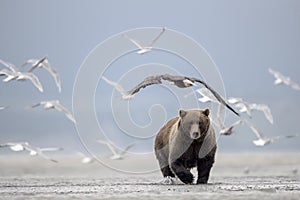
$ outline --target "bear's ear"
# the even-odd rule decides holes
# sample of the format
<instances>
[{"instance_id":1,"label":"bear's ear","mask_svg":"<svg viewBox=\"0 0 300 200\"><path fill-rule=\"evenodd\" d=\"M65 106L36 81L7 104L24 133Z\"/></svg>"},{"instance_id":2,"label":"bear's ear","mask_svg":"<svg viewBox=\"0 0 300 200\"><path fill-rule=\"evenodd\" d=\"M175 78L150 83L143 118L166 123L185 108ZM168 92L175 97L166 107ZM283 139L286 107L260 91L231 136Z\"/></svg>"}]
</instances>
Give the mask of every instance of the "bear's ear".
<instances>
[{"instance_id":1,"label":"bear's ear","mask_svg":"<svg viewBox=\"0 0 300 200\"><path fill-rule=\"evenodd\" d=\"M188 111L180 110L179 109L179 114L180 118L184 118L182 117L186 116L187 112Z\"/></svg>"},{"instance_id":2,"label":"bear's ear","mask_svg":"<svg viewBox=\"0 0 300 200\"><path fill-rule=\"evenodd\" d=\"M210 112L210 111L207 107L206 109L201 112L204 114L204 115L209 116Z\"/></svg>"}]
</instances>

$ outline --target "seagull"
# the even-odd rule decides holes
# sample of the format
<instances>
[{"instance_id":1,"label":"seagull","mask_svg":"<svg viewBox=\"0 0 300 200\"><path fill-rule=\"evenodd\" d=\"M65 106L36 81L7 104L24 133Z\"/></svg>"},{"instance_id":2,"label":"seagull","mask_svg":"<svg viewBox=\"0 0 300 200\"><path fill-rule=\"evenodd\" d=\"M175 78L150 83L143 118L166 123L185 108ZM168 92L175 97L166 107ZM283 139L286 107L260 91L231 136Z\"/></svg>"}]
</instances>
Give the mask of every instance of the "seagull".
<instances>
[{"instance_id":1,"label":"seagull","mask_svg":"<svg viewBox=\"0 0 300 200\"><path fill-rule=\"evenodd\" d=\"M280 73L280 72L272 70L270 67L269 70L268 68L270 74L272 74L275 78L274 84L276 85L283 84L284 84L291 87L296 90L300 90L300 88L299 84L298 84L290 79L290 77L285 76Z\"/></svg>"},{"instance_id":2,"label":"seagull","mask_svg":"<svg viewBox=\"0 0 300 200\"><path fill-rule=\"evenodd\" d=\"M47 56L44 57L40 59L30 59L25 62L22 66L24 66L30 64L31 64L31 68L27 71L30 72L31 72L37 68L43 68L47 70L53 77L58 88L59 92L61 92L61 82L60 77L56 69L51 66L48 60Z\"/></svg>"},{"instance_id":3,"label":"seagull","mask_svg":"<svg viewBox=\"0 0 300 200\"><path fill-rule=\"evenodd\" d=\"M233 130L235 126L242 124L244 124L244 120L240 119L236 121L229 126L225 126L225 125L221 118L221 114L224 108L223 105L219 105L216 119L217 121L217 127L218 125L220 135L227 135L225 136L232 135L234 132L234 130Z\"/></svg>"},{"instance_id":4,"label":"seagull","mask_svg":"<svg viewBox=\"0 0 300 200\"><path fill-rule=\"evenodd\" d=\"M0 144L0 148L7 147L14 151L29 151L29 155L34 156L40 156L53 162L55 162L57 163L58 161L51 158L45 155L43 152L48 151L59 151L64 149L62 148L56 148L58 147L52 148L43 148L35 147L31 145L27 142L22 142L18 143L8 143Z\"/></svg>"},{"instance_id":5,"label":"seagull","mask_svg":"<svg viewBox=\"0 0 300 200\"><path fill-rule=\"evenodd\" d=\"M77 156L78 155L82 157L81 162L81 163L86 164L92 163L96 160L92 157L86 156L85 154L81 152L77 152Z\"/></svg>"},{"instance_id":6,"label":"seagull","mask_svg":"<svg viewBox=\"0 0 300 200\"><path fill-rule=\"evenodd\" d=\"M249 174L250 172L250 168L247 166L246 166L243 171L244 174Z\"/></svg>"},{"instance_id":7,"label":"seagull","mask_svg":"<svg viewBox=\"0 0 300 200\"><path fill-rule=\"evenodd\" d=\"M132 96L136 93L140 91L140 89L144 88L150 85L157 84L162 84L162 80L163 80L167 81L176 86L180 88L185 88L197 85L194 83L197 82L205 86L221 104L225 105L226 107L238 116L240 115L233 109L233 108L229 106L223 98L211 87L205 82L202 80L195 78L177 75L173 75L165 74L163 75L159 75L149 76L145 78L142 82L126 93L130 96Z\"/></svg>"},{"instance_id":8,"label":"seagull","mask_svg":"<svg viewBox=\"0 0 300 200\"><path fill-rule=\"evenodd\" d=\"M127 100L133 98L133 95L129 95L126 90L122 87L123 86L115 82L110 80L107 78L103 76L102 75L102 79L107 83L111 85L120 93L121 93L123 99Z\"/></svg>"},{"instance_id":9,"label":"seagull","mask_svg":"<svg viewBox=\"0 0 300 200\"><path fill-rule=\"evenodd\" d=\"M292 171L292 172L295 176L298 172L298 168L293 168Z\"/></svg>"},{"instance_id":10,"label":"seagull","mask_svg":"<svg viewBox=\"0 0 300 200\"><path fill-rule=\"evenodd\" d=\"M269 144L274 143L281 139L286 138L291 138L299 136L298 134L290 135L285 135L270 137L272 138L265 137L263 133L256 127L252 124L249 122L245 121L253 132L255 133L258 139L257 140L253 140L254 145L259 146L264 146Z\"/></svg>"},{"instance_id":11,"label":"seagull","mask_svg":"<svg viewBox=\"0 0 300 200\"><path fill-rule=\"evenodd\" d=\"M165 31L166 30L164 26L161 31L154 39L149 45L145 46L138 41L129 37L128 35L124 34L123 36L127 38L129 40L139 48L139 51L137 53L141 55L143 54L151 51L155 42L160 38Z\"/></svg>"},{"instance_id":12,"label":"seagull","mask_svg":"<svg viewBox=\"0 0 300 200\"><path fill-rule=\"evenodd\" d=\"M246 112L249 117L250 117L253 115L251 114L252 110L257 110L263 112L267 120L272 124L273 124L273 117L271 113L271 110L267 105L263 104L249 103L245 101L241 98L239 98L229 97L227 101L232 104L234 104L235 107L240 109L239 112Z\"/></svg>"},{"instance_id":13,"label":"seagull","mask_svg":"<svg viewBox=\"0 0 300 200\"><path fill-rule=\"evenodd\" d=\"M221 121L218 117L217 119L218 121L218 125L220 129L219 133L222 135L230 135L234 132L233 129L236 126L240 124L243 124L244 122L244 120L238 120L233 123L229 126L226 127Z\"/></svg>"},{"instance_id":14,"label":"seagull","mask_svg":"<svg viewBox=\"0 0 300 200\"><path fill-rule=\"evenodd\" d=\"M0 110L3 110L9 108L9 106L0 106Z\"/></svg>"},{"instance_id":15,"label":"seagull","mask_svg":"<svg viewBox=\"0 0 300 200\"><path fill-rule=\"evenodd\" d=\"M42 105L43 105L45 110L51 109L55 109L59 111L64 113L73 123L76 123L75 119L71 112L60 103L59 100L54 100L50 101L42 101L33 105L29 106L32 108Z\"/></svg>"},{"instance_id":16,"label":"seagull","mask_svg":"<svg viewBox=\"0 0 300 200\"><path fill-rule=\"evenodd\" d=\"M5 61L0 60L0 63L5 66L9 68L9 70L7 69L2 69L0 72L0 76L4 76L2 75L8 76L2 81L7 82L14 80L20 81L29 80L33 83L36 88L41 92L43 92L43 88L42 85L37 77L33 73L29 72L22 72L16 67L12 64L8 62L3 62Z\"/></svg>"},{"instance_id":17,"label":"seagull","mask_svg":"<svg viewBox=\"0 0 300 200\"><path fill-rule=\"evenodd\" d=\"M123 151L119 151L119 149L118 149L110 142L109 141L97 140L97 142L103 144L107 145L113 154L111 157L110 155L110 159L114 160L118 160L123 159L125 154L129 151L128 150L134 146L134 144L131 144L126 147L125 148Z\"/></svg>"}]
</instances>

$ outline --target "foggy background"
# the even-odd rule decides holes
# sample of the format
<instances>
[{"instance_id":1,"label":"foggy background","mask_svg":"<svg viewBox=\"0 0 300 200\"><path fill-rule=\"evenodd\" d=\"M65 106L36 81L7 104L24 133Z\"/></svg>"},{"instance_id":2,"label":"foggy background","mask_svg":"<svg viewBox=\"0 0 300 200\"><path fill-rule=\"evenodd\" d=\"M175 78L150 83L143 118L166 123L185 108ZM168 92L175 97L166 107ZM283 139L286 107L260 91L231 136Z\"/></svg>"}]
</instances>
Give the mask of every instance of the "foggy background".
<instances>
[{"instance_id":1,"label":"foggy background","mask_svg":"<svg viewBox=\"0 0 300 200\"><path fill-rule=\"evenodd\" d=\"M251 120L267 136L285 135L299 133L300 92L285 86L273 86L274 79L268 72L269 67L281 72L300 84L300 59L300 2L296 0L234 1L187 1L179 3L170 0L162 1L97 1L59 0L47 1L29 0L25 1L1 0L0 5L0 59L7 61L19 66L28 58L40 58L48 54L49 62L59 71L62 81L62 93L59 93L51 75L45 70L38 68L35 72L44 86L44 92L40 93L30 82L0 82L0 106L10 105L9 109L0 111L0 143L10 142L27 141L37 146L63 146L70 152L83 150L83 146L77 133L76 127L61 113L53 110L45 111L40 108L25 111L24 107L43 100L59 99L63 105L72 111L72 98L73 86L79 69L84 60L97 45L113 35L130 29L148 27L165 27L186 34L204 47L218 68L223 81L227 97L241 97L249 102L266 104L271 108L274 119L274 125L269 124L261 112L255 112ZM236 134L228 137L220 137L218 152L277 151L300 151L300 138L287 139L262 148L256 147L251 143L255 136L247 126L236 127ZM177 102L170 101L172 95L162 87L152 86L139 93L137 105L130 103L132 115L137 124L144 125L149 124L148 110L150 105L156 103L156 97L159 104L163 104L166 112L160 126L167 120L177 115L179 107ZM104 124L106 131L115 134L111 139L117 146L124 147L129 141L122 139L123 135L111 116L110 101L115 92L109 84L100 83L95 93L95 111L100 123ZM139 58L147 63L163 58L168 62L181 66L187 63L164 52L154 51ZM136 56L130 56L123 58L120 63L108 72L107 77L115 81L120 80L119 67L130 68L135 66ZM153 130L152 137L143 145L136 144L132 152L152 152L153 139L157 130ZM227 112L228 117L225 121L229 124L238 118ZM200 108L210 107L210 104L199 104ZM8 153L8 150L1 149L0 154ZM106 147L102 146L102 151L107 151ZM139 82L133 80L132 86ZM189 71L180 71L189 75ZM137 77L140 81L145 77Z\"/></svg>"}]
</instances>

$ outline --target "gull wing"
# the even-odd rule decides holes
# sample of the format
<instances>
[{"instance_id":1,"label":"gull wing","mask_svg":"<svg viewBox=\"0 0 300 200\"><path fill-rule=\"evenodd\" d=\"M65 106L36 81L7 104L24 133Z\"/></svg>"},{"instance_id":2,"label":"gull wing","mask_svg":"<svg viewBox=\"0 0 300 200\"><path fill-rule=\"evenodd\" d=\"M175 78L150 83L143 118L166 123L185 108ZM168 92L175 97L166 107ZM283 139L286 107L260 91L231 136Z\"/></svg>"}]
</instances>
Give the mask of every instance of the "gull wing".
<instances>
[{"instance_id":1,"label":"gull wing","mask_svg":"<svg viewBox=\"0 0 300 200\"><path fill-rule=\"evenodd\" d=\"M238 102L240 103L236 103L234 106L237 108L239 108L239 112L246 112L249 117L253 116L251 114L251 110L248 103L244 102Z\"/></svg>"},{"instance_id":2,"label":"gull wing","mask_svg":"<svg viewBox=\"0 0 300 200\"><path fill-rule=\"evenodd\" d=\"M192 82L196 82L200 83L206 87L214 96L219 102L225 106L234 113L238 116L239 116L239 112L238 114L232 107L228 105L224 99L210 86L204 81L196 78L192 78L186 77L188 79L192 81Z\"/></svg>"},{"instance_id":3,"label":"gull wing","mask_svg":"<svg viewBox=\"0 0 300 200\"><path fill-rule=\"evenodd\" d=\"M198 99L199 101L204 102L212 102L217 103L218 101L212 93L206 88L200 88L195 91L197 92L204 97Z\"/></svg>"},{"instance_id":4,"label":"gull wing","mask_svg":"<svg viewBox=\"0 0 300 200\"><path fill-rule=\"evenodd\" d=\"M58 163L58 161L48 156L41 152L42 153L37 154L40 156L55 163Z\"/></svg>"},{"instance_id":5,"label":"gull wing","mask_svg":"<svg viewBox=\"0 0 300 200\"><path fill-rule=\"evenodd\" d=\"M223 112L224 108L225 107L221 104L218 105L217 117L216 117L217 119L217 123L219 127L220 131L221 130L226 128L225 125L221 119L221 113Z\"/></svg>"},{"instance_id":6,"label":"gull wing","mask_svg":"<svg viewBox=\"0 0 300 200\"><path fill-rule=\"evenodd\" d=\"M138 41L131 38L126 34L122 35L129 40L134 44L140 49L145 49L145 46L144 46Z\"/></svg>"},{"instance_id":7,"label":"gull wing","mask_svg":"<svg viewBox=\"0 0 300 200\"><path fill-rule=\"evenodd\" d=\"M242 120L238 120L236 121L230 125L230 127L234 127L240 124L243 124L245 122Z\"/></svg>"},{"instance_id":8,"label":"gull wing","mask_svg":"<svg viewBox=\"0 0 300 200\"><path fill-rule=\"evenodd\" d=\"M289 84L292 88L296 90L300 90L300 88L299 84L298 84L295 82L291 80L290 80Z\"/></svg>"},{"instance_id":9,"label":"gull wing","mask_svg":"<svg viewBox=\"0 0 300 200\"><path fill-rule=\"evenodd\" d=\"M256 103L252 104L249 105L251 110L258 110L263 112L267 120L272 124L273 124L273 117L271 113L271 110L267 105L263 104L254 104Z\"/></svg>"},{"instance_id":10,"label":"gull wing","mask_svg":"<svg viewBox=\"0 0 300 200\"><path fill-rule=\"evenodd\" d=\"M41 152L48 151L58 151L65 150L63 148L59 147L52 147L48 148L39 148Z\"/></svg>"},{"instance_id":11,"label":"gull wing","mask_svg":"<svg viewBox=\"0 0 300 200\"><path fill-rule=\"evenodd\" d=\"M30 59L25 62L22 66L29 64L30 64L32 65L30 69L29 68L28 72L32 72L34 70L39 67L42 67L44 61L47 60L47 56L44 57L40 59Z\"/></svg>"},{"instance_id":12,"label":"gull wing","mask_svg":"<svg viewBox=\"0 0 300 200\"><path fill-rule=\"evenodd\" d=\"M244 100L241 98L230 97L226 100L230 103L233 104L240 103L244 103Z\"/></svg>"},{"instance_id":13,"label":"gull wing","mask_svg":"<svg viewBox=\"0 0 300 200\"><path fill-rule=\"evenodd\" d=\"M103 76L102 77L102 78L105 82L114 87L115 87L116 90L122 94L122 96L124 96L128 95L124 88L119 84L110 80Z\"/></svg>"},{"instance_id":14,"label":"gull wing","mask_svg":"<svg viewBox=\"0 0 300 200\"><path fill-rule=\"evenodd\" d=\"M7 147L9 147L11 150L16 151L21 151L25 150L24 145L23 147L23 143L3 143L5 144L0 144L0 148Z\"/></svg>"},{"instance_id":15,"label":"gull wing","mask_svg":"<svg viewBox=\"0 0 300 200\"><path fill-rule=\"evenodd\" d=\"M121 157L122 156L126 153L127 153L129 149L133 147L135 144L134 143L129 145L121 152L120 153Z\"/></svg>"},{"instance_id":16,"label":"gull wing","mask_svg":"<svg viewBox=\"0 0 300 200\"><path fill-rule=\"evenodd\" d=\"M34 108L39 106L42 105L42 102L39 102L37 103L27 107L25 108Z\"/></svg>"},{"instance_id":17,"label":"gull wing","mask_svg":"<svg viewBox=\"0 0 300 200\"><path fill-rule=\"evenodd\" d=\"M27 60L20 66L23 67L30 64L32 65L30 69L29 68L28 72L32 72L34 69L38 67L39 66L35 64L37 64L39 60L37 59L29 59Z\"/></svg>"},{"instance_id":18,"label":"gull wing","mask_svg":"<svg viewBox=\"0 0 300 200\"><path fill-rule=\"evenodd\" d=\"M156 41L160 38L165 31L166 30L164 26L161 31L154 39L149 45L148 47L152 47Z\"/></svg>"},{"instance_id":19,"label":"gull wing","mask_svg":"<svg viewBox=\"0 0 300 200\"><path fill-rule=\"evenodd\" d=\"M28 151L29 151L31 156L40 156L53 162L57 163L58 161L51 158L42 153L42 152L41 148L34 147L27 143L25 145L24 143L24 148Z\"/></svg>"},{"instance_id":20,"label":"gull wing","mask_svg":"<svg viewBox=\"0 0 300 200\"><path fill-rule=\"evenodd\" d=\"M276 78L275 82L273 83L278 84L283 83L286 78L285 76L284 76L279 72L272 70L274 69L269 68L268 70L270 74L274 76L274 78Z\"/></svg>"},{"instance_id":21,"label":"gull wing","mask_svg":"<svg viewBox=\"0 0 300 200\"><path fill-rule=\"evenodd\" d=\"M56 109L61 112L62 112L74 123L76 123L76 121L72 113L66 108L58 102L53 102L55 109Z\"/></svg>"},{"instance_id":22,"label":"gull wing","mask_svg":"<svg viewBox=\"0 0 300 200\"><path fill-rule=\"evenodd\" d=\"M21 76L22 76L26 79L30 80L34 85L40 92L43 92L43 88L42 85L37 77L37 76L30 72L24 72L26 73L22 73Z\"/></svg>"},{"instance_id":23,"label":"gull wing","mask_svg":"<svg viewBox=\"0 0 300 200\"><path fill-rule=\"evenodd\" d=\"M0 76L4 76L3 75L7 76L4 80L3 78L3 82L8 82L17 78L18 77L17 72L14 72L7 69L2 69L0 72Z\"/></svg>"},{"instance_id":24,"label":"gull wing","mask_svg":"<svg viewBox=\"0 0 300 200\"><path fill-rule=\"evenodd\" d=\"M46 57L44 59L41 63L44 68L52 75L58 88L59 92L61 92L61 80L59 74L56 69L51 66L48 60L49 59L45 59Z\"/></svg>"},{"instance_id":25,"label":"gull wing","mask_svg":"<svg viewBox=\"0 0 300 200\"><path fill-rule=\"evenodd\" d=\"M1 64L8 68L13 72L15 72L15 73L20 71L16 66L8 62L6 62L0 59L0 64Z\"/></svg>"},{"instance_id":26,"label":"gull wing","mask_svg":"<svg viewBox=\"0 0 300 200\"><path fill-rule=\"evenodd\" d=\"M265 137L263 133L255 126L249 122L247 121L245 121L250 128L256 135L258 138L263 140Z\"/></svg>"},{"instance_id":27,"label":"gull wing","mask_svg":"<svg viewBox=\"0 0 300 200\"><path fill-rule=\"evenodd\" d=\"M116 149L112 144L113 143L108 142L110 141L97 140L98 143L104 144L108 146L111 151L114 155L119 155L119 154Z\"/></svg>"},{"instance_id":28,"label":"gull wing","mask_svg":"<svg viewBox=\"0 0 300 200\"><path fill-rule=\"evenodd\" d=\"M162 84L161 77L161 75L157 75L155 76L151 76L147 77L141 82L131 90L127 92L128 94L128 95L132 96L136 93L140 91L140 89L141 89L154 84Z\"/></svg>"}]
</instances>

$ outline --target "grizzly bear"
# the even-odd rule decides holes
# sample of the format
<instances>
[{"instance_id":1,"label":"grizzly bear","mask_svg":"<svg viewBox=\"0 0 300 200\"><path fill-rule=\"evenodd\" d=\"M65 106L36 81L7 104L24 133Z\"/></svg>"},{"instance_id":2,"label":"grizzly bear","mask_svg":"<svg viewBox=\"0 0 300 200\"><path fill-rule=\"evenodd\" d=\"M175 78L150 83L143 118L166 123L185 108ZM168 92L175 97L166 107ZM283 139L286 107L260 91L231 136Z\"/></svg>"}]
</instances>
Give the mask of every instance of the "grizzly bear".
<instances>
[{"instance_id":1,"label":"grizzly bear","mask_svg":"<svg viewBox=\"0 0 300 200\"><path fill-rule=\"evenodd\" d=\"M155 139L155 153L162 173L164 177L168 176L173 177L177 176L183 183L188 184L193 183L194 179L193 175L190 171L191 168L197 167L198 175L197 184L205 184L208 182L210 171L214 163L216 150L217 149L215 132L210 122L209 115L210 111L209 109L202 110L179 110L179 116L168 121L159 131Z\"/></svg>"}]
</instances>

